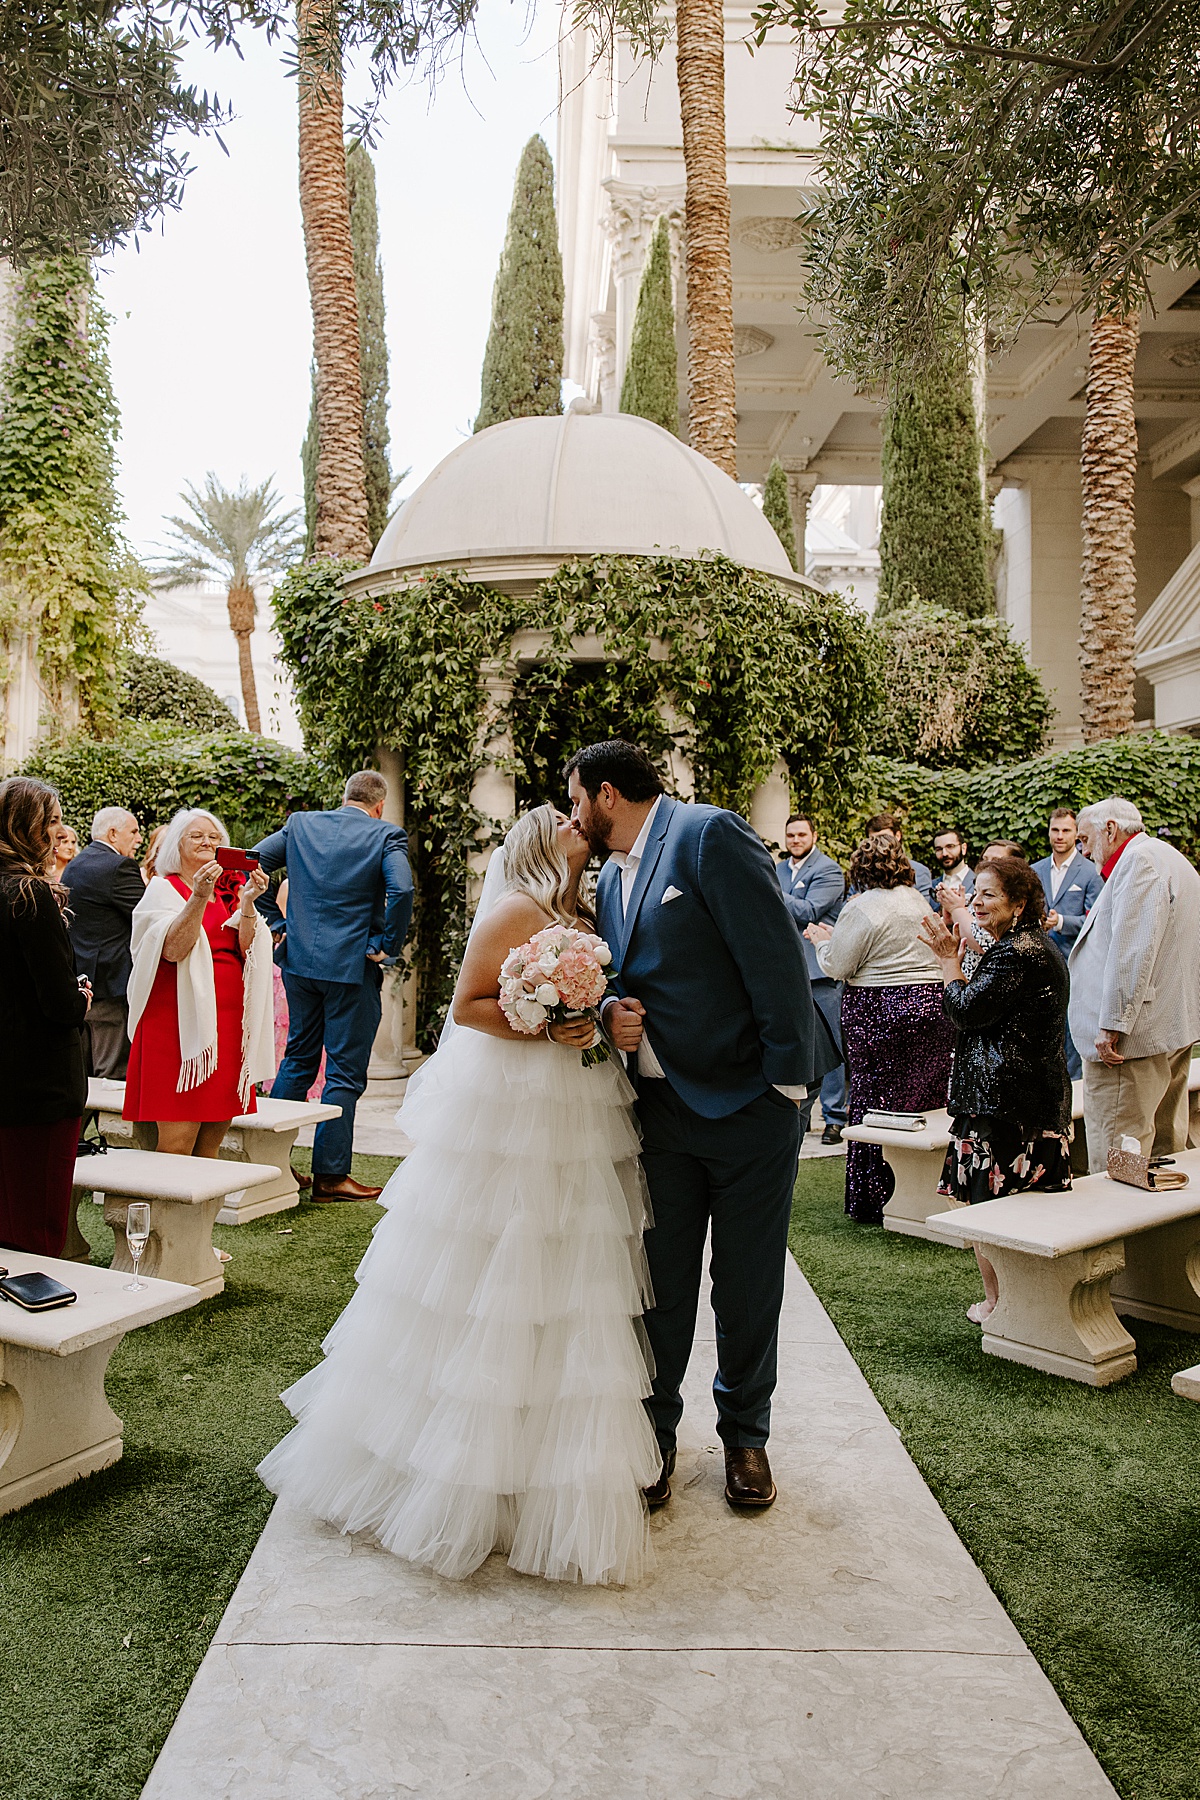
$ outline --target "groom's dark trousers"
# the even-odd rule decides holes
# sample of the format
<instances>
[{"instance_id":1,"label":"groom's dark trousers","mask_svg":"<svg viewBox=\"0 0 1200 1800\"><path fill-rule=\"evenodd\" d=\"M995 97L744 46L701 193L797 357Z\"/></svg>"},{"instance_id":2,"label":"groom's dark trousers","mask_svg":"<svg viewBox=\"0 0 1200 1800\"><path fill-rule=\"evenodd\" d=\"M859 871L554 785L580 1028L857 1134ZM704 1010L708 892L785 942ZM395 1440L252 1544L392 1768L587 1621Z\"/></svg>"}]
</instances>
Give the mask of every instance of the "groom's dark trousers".
<instances>
[{"instance_id":1,"label":"groom's dark trousers","mask_svg":"<svg viewBox=\"0 0 1200 1800\"><path fill-rule=\"evenodd\" d=\"M706 1237L711 1225L714 1316L716 1320L717 1373L713 1386L720 1438L726 1447L763 1447L768 1442L771 1398L776 1382L778 1333L792 1198L801 1138L797 1106L771 1089L732 1115L710 1120L690 1109L665 1079L638 1082L638 1112L643 1131L643 1157L655 1221L645 1240L656 1304L644 1319L657 1369L648 1408L664 1455L674 1448L683 1406L680 1390L694 1341Z\"/></svg>"},{"instance_id":2,"label":"groom's dark trousers","mask_svg":"<svg viewBox=\"0 0 1200 1800\"><path fill-rule=\"evenodd\" d=\"M841 1059L814 1009L802 938L785 905L770 856L745 821L720 809L662 799L645 825L644 849L625 905L619 865L610 859L601 873L597 894L599 920L619 970L618 993L638 998L645 1008L645 1038L666 1078L638 1077L638 1113L655 1224L645 1239L656 1303L645 1318L657 1370L648 1406L664 1453L673 1449L682 1407L680 1389L693 1343L706 1233L710 1228L718 1371L714 1385L719 1434L728 1448L764 1446L768 1440L791 1199L800 1144L800 1117L794 1100L776 1090L783 1084L799 1098Z\"/></svg>"}]
</instances>

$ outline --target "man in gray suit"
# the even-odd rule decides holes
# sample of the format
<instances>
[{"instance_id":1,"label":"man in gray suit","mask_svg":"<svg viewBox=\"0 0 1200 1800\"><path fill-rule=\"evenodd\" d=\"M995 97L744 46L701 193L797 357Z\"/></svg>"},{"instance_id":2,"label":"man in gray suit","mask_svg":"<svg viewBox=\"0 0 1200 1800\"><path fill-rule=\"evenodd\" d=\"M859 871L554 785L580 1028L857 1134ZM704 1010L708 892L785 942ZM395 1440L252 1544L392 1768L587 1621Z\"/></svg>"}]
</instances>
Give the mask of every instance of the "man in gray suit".
<instances>
[{"instance_id":1,"label":"man in gray suit","mask_svg":"<svg viewBox=\"0 0 1200 1800\"><path fill-rule=\"evenodd\" d=\"M1091 1172L1105 1172L1108 1154L1127 1135L1139 1140L1144 1155L1169 1154L1186 1146L1188 1125L1188 1076L1193 1044L1200 1038L1200 875L1180 852L1161 839L1146 834L1136 805L1114 796L1081 810L1077 820L1080 842L1106 883L1081 929L1070 957L1071 991L1069 1010L1070 1031L1083 1059L1084 1113Z\"/></svg>"}]
</instances>

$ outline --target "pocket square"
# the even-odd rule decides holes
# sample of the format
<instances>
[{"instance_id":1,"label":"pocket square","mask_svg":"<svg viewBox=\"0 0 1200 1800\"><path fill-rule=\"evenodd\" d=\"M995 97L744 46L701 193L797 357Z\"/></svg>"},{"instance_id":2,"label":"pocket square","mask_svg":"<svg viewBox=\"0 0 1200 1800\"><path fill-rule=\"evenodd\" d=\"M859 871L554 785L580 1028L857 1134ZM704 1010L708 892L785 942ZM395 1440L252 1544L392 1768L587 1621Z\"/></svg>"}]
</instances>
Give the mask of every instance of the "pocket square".
<instances>
[{"instance_id":1,"label":"pocket square","mask_svg":"<svg viewBox=\"0 0 1200 1800\"><path fill-rule=\"evenodd\" d=\"M661 899L660 904L665 904L678 898L682 897L682 891L673 886L668 886L664 892Z\"/></svg>"},{"instance_id":2,"label":"pocket square","mask_svg":"<svg viewBox=\"0 0 1200 1800\"><path fill-rule=\"evenodd\" d=\"M1081 885L1073 883L1068 890L1068 892L1076 892L1081 891Z\"/></svg>"}]
</instances>

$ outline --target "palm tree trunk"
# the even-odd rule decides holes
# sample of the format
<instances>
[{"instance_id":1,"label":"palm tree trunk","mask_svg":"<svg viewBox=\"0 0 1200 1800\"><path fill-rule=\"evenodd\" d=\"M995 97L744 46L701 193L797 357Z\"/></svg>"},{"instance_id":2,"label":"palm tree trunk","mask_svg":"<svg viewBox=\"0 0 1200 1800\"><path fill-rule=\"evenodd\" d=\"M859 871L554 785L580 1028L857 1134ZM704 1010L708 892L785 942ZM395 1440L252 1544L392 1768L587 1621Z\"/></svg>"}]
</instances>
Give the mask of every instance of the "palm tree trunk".
<instances>
[{"instance_id":1,"label":"palm tree trunk","mask_svg":"<svg viewBox=\"0 0 1200 1800\"><path fill-rule=\"evenodd\" d=\"M677 66L686 179L685 203L689 426L690 444L736 480L737 468L730 213L726 165L724 62L724 14L722 0L676 0Z\"/></svg>"},{"instance_id":2,"label":"palm tree trunk","mask_svg":"<svg viewBox=\"0 0 1200 1800\"><path fill-rule=\"evenodd\" d=\"M256 603L253 591L245 585L235 584L229 588L227 599L229 622L237 643L241 691L248 731L261 734L261 721L251 654L251 643L256 613Z\"/></svg>"},{"instance_id":3,"label":"palm tree trunk","mask_svg":"<svg viewBox=\"0 0 1200 1800\"><path fill-rule=\"evenodd\" d=\"M1135 492L1138 445L1134 408L1134 368L1141 335L1138 315L1100 313L1093 319L1081 454L1082 518L1082 581L1080 642L1081 708L1084 740L1090 744L1129 731L1134 719L1135 527Z\"/></svg>"},{"instance_id":4,"label":"palm tree trunk","mask_svg":"<svg viewBox=\"0 0 1200 1800\"><path fill-rule=\"evenodd\" d=\"M297 0L300 195L313 323L318 443L315 483L314 552L368 560L371 552L365 480L359 329L343 133L341 65L321 55L318 45L327 39L334 0Z\"/></svg>"}]
</instances>

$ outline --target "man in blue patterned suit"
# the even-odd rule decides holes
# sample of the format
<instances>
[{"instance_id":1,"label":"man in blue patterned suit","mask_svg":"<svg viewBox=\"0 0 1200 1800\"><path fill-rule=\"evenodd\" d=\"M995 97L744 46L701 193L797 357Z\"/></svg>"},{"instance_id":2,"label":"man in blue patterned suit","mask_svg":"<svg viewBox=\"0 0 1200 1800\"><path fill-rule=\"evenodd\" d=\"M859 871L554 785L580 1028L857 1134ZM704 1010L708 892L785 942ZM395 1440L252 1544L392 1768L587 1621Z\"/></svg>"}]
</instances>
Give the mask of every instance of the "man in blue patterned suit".
<instances>
[{"instance_id":1,"label":"man in blue patterned suit","mask_svg":"<svg viewBox=\"0 0 1200 1800\"><path fill-rule=\"evenodd\" d=\"M789 911L803 934L806 926L815 923L835 924L845 899L845 878L839 865L817 848L813 820L800 813L788 818L785 829L786 856L778 863L776 872ZM805 938L805 953L813 998L840 1053L842 1049L840 1014L843 984L826 977L817 960L814 945ZM822 1143L828 1146L840 1144L848 1116L844 1062L824 1076L820 1090L823 1124ZM801 1110L803 1131L810 1129L812 1105L811 1100Z\"/></svg>"},{"instance_id":2,"label":"man in blue patterned suit","mask_svg":"<svg viewBox=\"0 0 1200 1800\"><path fill-rule=\"evenodd\" d=\"M596 895L600 928L613 950L619 997L605 1003L605 1026L613 1042L635 1065L644 1161L655 1219L645 1242L656 1301L645 1320L656 1368L648 1407L664 1459L660 1479L646 1494L652 1508L668 1502L683 1403L680 1392L695 1333L705 1240L710 1229L717 1360L714 1396L725 1455L726 1498L733 1507L768 1507L776 1496L767 1452L791 1204L800 1144L798 1107L838 1056L813 1005L802 940L785 907L769 854L746 822L730 811L670 800L646 754L617 739L579 751L567 765L573 823L605 862Z\"/></svg>"}]
</instances>

